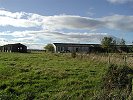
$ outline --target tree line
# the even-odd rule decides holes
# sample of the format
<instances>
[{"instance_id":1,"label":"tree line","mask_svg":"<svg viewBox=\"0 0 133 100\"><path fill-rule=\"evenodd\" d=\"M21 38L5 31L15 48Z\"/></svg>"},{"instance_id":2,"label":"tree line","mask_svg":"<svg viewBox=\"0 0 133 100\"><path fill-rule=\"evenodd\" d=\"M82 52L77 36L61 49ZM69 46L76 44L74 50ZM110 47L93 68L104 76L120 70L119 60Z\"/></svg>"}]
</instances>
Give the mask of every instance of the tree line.
<instances>
[{"instance_id":1,"label":"tree line","mask_svg":"<svg viewBox=\"0 0 133 100\"><path fill-rule=\"evenodd\" d=\"M118 40L120 41L115 41L117 40L111 37L104 37L101 42L101 45L103 49L107 52L117 52L115 53L120 52L128 52L126 53L131 52L133 52L133 44L129 46L130 45L126 45L126 41L123 39Z\"/></svg>"}]
</instances>

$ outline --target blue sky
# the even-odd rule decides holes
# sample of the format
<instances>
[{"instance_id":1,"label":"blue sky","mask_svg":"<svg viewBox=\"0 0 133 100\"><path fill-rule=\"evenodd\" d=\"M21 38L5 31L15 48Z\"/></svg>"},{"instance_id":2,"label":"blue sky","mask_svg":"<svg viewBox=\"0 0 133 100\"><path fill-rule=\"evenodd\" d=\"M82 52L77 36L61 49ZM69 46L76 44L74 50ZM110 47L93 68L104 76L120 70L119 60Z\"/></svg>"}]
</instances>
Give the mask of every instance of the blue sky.
<instances>
[{"instance_id":1,"label":"blue sky","mask_svg":"<svg viewBox=\"0 0 133 100\"><path fill-rule=\"evenodd\" d=\"M42 49L46 43L61 42L84 43L100 43L101 39L106 36L110 36L118 38L123 38L128 42L126 43L131 43L133 40L133 5L133 0L12 0L0 0L0 45L2 45L12 43L17 43L19 42L24 44L28 46L28 48Z\"/></svg>"}]
</instances>

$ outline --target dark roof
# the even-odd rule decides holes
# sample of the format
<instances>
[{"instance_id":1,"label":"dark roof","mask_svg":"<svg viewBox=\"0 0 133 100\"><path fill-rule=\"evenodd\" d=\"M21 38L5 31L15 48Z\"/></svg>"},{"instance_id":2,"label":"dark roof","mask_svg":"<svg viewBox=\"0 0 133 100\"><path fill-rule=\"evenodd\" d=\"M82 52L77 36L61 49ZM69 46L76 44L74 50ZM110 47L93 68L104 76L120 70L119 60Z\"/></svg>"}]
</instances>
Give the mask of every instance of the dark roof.
<instances>
[{"instance_id":1,"label":"dark roof","mask_svg":"<svg viewBox=\"0 0 133 100\"><path fill-rule=\"evenodd\" d=\"M88 47L86 46L96 47L100 47L102 45L100 44L85 44L73 43L52 43L56 46L82 46L86 47L84 46ZM116 45L116 47L123 47L123 45ZM126 47L132 47L133 45L126 45Z\"/></svg>"},{"instance_id":2,"label":"dark roof","mask_svg":"<svg viewBox=\"0 0 133 100\"><path fill-rule=\"evenodd\" d=\"M98 44L84 44L72 43L52 43L56 46L62 46L60 45L64 46L62 45L69 46L89 46L98 47L102 45Z\"/></svg>"},{"instance_id":3,"label":"dark roof","mask_svg":"<svg viewBox=\"0 0 133 100\"><path fill-rule=\"evenodd\" d=\"M20 46L26 46L20 43L16 43L14 44L8 44L3 46L9 46L20 45L18 46L22 45Z\"/></svg>"}]
</instances>

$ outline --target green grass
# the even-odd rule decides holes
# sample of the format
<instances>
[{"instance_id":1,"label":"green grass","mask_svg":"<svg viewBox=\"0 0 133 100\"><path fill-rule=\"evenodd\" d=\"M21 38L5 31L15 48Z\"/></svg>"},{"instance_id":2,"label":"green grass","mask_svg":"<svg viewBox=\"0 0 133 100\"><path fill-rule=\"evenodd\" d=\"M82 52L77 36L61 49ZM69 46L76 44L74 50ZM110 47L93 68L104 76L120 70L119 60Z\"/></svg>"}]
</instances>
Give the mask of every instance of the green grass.
<instances>
[{"instance_id":1,"label":"green grass","mask_svg":"<svg viewBox=\"0 0 133 100\"><path fill-rule=\"evenodd\" d=\"M87 59L73 58L70 55L62 54L38 53L0 53L0 99L5 100L33 100L31 99L40 100L71 100L87 100L92 99L101 88L102 81L102 77L103 77L107 69L107 64L103 62L98 62L94 60L94 61L90 58Z\"/></svg>"}]
</instances>

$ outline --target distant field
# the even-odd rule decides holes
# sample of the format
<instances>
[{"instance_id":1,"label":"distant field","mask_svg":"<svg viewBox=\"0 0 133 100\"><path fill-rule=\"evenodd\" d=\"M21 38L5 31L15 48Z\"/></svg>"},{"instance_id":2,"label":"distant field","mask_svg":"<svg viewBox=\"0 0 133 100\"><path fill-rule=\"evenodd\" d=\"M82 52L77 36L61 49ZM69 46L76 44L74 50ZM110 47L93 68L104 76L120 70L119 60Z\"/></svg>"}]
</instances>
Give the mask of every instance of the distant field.
<instances>
[{"instance_id":1,"label":"distant field","mask_svg":"<svg viewBox=\"0 0 133 100\"><path fill-rule=\"evenodd\" d=\"M99 55L95 56L93 54L86 56L80 55L79 54L77 58L72 58L70 54L55 54L45 53L41 52L41 53L37 52L39 53L0 53L0 99L3 100L30 100L34 99L37 100L45 100L49 99L56 100L88 100L93 99L94 96L98 95L97 93L101 90L102 79L105 74L108 67L107 61L108 57L104 58L105 56L103 58L104 60L97 58L103 56Z\"/></svg>"}]
</instances>

